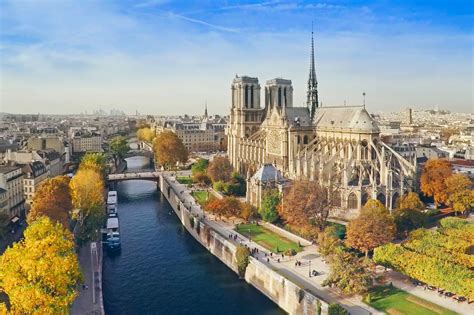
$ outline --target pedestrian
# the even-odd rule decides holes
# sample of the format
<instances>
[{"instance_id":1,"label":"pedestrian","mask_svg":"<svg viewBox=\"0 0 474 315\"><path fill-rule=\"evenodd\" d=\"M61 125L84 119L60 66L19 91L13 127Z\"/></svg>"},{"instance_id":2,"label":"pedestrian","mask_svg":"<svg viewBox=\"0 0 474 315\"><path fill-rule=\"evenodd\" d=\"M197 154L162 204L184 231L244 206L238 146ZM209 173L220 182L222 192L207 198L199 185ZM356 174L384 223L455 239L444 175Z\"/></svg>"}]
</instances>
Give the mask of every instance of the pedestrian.
<instances>
[{"instance_id":1,"label":"pedestrian","mask_svg":"<svg viewBox=\"0 0 474 315\"><path fill-rule=\"evenodd\" d=\"M269 263L269 258L267 256L267 263Z\"/></svg>"},{"instance_id":2,"label":"pedestrian","mask_svg":"<svg viewBox=\"0 0 474 315\"><path fill-rule=\"evenodd\" d=\"M280 258L277 259L278 263L280 263Z\"/></svg>"}]
</instances>

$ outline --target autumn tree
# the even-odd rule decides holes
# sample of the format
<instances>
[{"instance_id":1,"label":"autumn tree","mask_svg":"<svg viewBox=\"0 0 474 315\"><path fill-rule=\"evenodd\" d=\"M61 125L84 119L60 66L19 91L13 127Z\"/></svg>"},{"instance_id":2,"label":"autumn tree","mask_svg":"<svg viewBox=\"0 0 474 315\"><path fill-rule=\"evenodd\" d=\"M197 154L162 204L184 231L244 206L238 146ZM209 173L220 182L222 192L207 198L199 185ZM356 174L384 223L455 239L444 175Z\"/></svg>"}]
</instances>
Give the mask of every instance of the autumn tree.
<instances>
[{"instance_id":1,"label":"autumn tree","mask_svg":"<svg viewBox=\"0 0 474 315\"><path fill-rule=\"evenodd\" d=\"M81 168L71 180L70 184L72 199L74 207L79 210L74 217L79 220L80 234L82 240L87 240L95 236L96 233L88 234L87 231L95 231L102 225L101 218L103 219L104 213L104 183L103 179L99 173L92 169L83 169ZM89 227L93 224L95 224L95 228Z\"/></svg>"},{"instance_id":2,"label":"autumn tree","mask_svg":"<svg viewBox=\"0 0 474 315\"><path fill-rule=\"evenodd\" d=\"M379 200L370 199L363 207L358 217L350 222L348 225L346 237L346 245L356 249L365 253L367 257L369 251L394 239L396 232L396 227L393 219L383 204Z\"/></svg>"},{"instance_id":3,"label":"autumn tree","mask_svg":"<svg viewBox=\"0 0 474 315\"><path fill-rule=\"evenodd\" d=\"M337 197L338 190L335 186L331 185L324 186L320 185L318 181L309 181L303 180L301 181L295 181L290 188L288 194L284 195L280 209L280 216L288 223L299 227L303 227L309 223L315 226L321 231L323 231L326 224L330 209L332 208Z\"/></svg>"},{"instance_id":4,"label":"autumn tree","mask_svg":"<svg viewBox=\"0 0 474 315\"><path fill-rule=\"evenodd\" d=\"M343 243L336 235L336 228L333 226L327 226L323 232L319 232L317 240L318 248L319 253L324 257L327 257L333 254L338 247L343 247Z\"/></svg>"},{"instance_id":5,"label":"autumn tree","mask_svg":"<svg viewBox=\"0 0 474 315\"><path fill-rule=\"evenodd\" d=\"M77 288L82 279L77 256L75 250L72 234L58 223L54 223L46 217L41 217L34 222L25 230L23 239L7 249L0 258L0 290L6 293L11 306L11 314L69 314L71 304L77 296Z\"/></svg>"},{"instance_id":6,"label":"autumn tree","mask_svg":"<svg viewBox=\"0 0 474 315\"><path fill-rule=\"evenodd\" d=\"M90 169L99 172L103 178L105 178L107 171L107 159L104 153L94 153L88 152L83 156L79 165L79 169Z\"/></svg>"},{"instance_id":7,"label":"autumn tree","mask_svg":"<svg viewBox=\"0 0 474 315\"><path fill-rule=\"evenodd\" d=\"M54 222L58 222L62 224L64 228L68 228L73 206L69 184L70 184L70 179L65 176L58 176L48 179L42 183L34 197L32 206L28 213L27 221L30 224L38 218L42 216L46 216Z\"/></svg>"},{"instance_id":8,"label":"autumn tree","mask_svg":"<svg viewBox=\"0 0 474 315\"><path fill-rule=\"evenodd\" d=\"M447 199L447 193L446 188L445 179L452 175L452 171L451 166L449 162L445 160L435 159L431 159L426 162L420 179L421 183L421 190L425 195L429 197L433 197L437 208L440 203L446 203Z\"/></svg>"},{"instance_id":9,"label":"autumn tree","mask_svg":"<svg viewBox=\"0 0 474 315\"><path fill-rule=\"evenodd\" d=\"M353 253L348 252L340 247L336 247L334 253L329 256L330 266L330 272L328 276L324 281L322 285L325 286L329 286L334 285L346 294L361 294L367 291L373 281L373 266L369 259L356 257L358 256Z\"/></svg>"},{"instance_id":10,"label":"autumn tree","mask_svg":"<svg viewBox=\"0 0 474 315\"><path fill-rule=\"evenodd\" d=\"M197 183L201 185L209 185L211 182L211 180L207 174L203 172L197 172L199 173L195 173L192 175L192 179L194 183Z\"/></svg>"},{"instance_id":11,"label":"autumn tree","mask_svg":"<svg viewBox=\"0 0 474 315\"><path fill-rule=\"evenodd\" d=\"M257 213L256 208L250 204L245 202L242 202L240 206L240 210L239 217L246 221L249 221L250 219L255 217Z\"/></svg>"},{"instance_id":12,"label":"autumn tree","mask_svg":"<svg viewBox=\"0 0 474 315\"><path fill-rule=\"evenodd\" d=\"M109 145L114 161L115 165L118 165L119 161L121 161L125 155L126 153L130 151L130 148L125 137L121 136L117 136L110 140Z\"/></svg>"},{"instance_id":13,"label":"autumn tree","mask_svg":"<svg viewBox=\"0 0 474 315\"><path fill-rule=\"evenodd\" d=\"M398 209L408 209L422 211L426 208L424 204L420 199L418 194L414 192L408 192L408 193L402 196L398 201Z\"/></svg>"},{"instance_id":14,"label":"autumn tree","mask_svg":"<svg viewBox=\"0 0 474 315\"><path fill-rule=\"evenodd\" d=\"M446 191L447 197L446 204L452 207L455 212L464 212L471 209L474 205L474 190L471 188L472 186L471 180L466 176L462 174L453 174L445 179Z\"/></svg>"},{"instance_id":15,"label":"autumn tree","mask_svg":"<svg viewBox=\"0 0 474 315\"><path fill-rule=\"evenodd\" d=\"M144 141L150 143L152 143L154 138L155 138L155 133L149 126L145 126L145 127L138 129L137 133L137 137L140 141Z\"/></svg>"},{"instance_id":16,"label":"autumn tree","mask_svg":"<svg viewBox=\"0 0 474 315\"><path fill-rule=\"evenodd\" d=\"M265 193L262 199L261 206L258 211L261 217L264 221L272 223L279 219L278 211L278 207L280 203L280 196L279 191L276 189Z\"/></svg>"},{"instance_id":17,"label":"autumn tree","mask_svg":"<svg viewBox=\"0 0 474 315\"><path fill-rule=\"evenodd\" d=\"M207 172L209 176L213 182L219 182L217 181L228 182L231 178L232 170L233 170L229 160L227 157L224 157L216 156L210 163L207 169Z\"/></svg>"},{"instance_id":18,"label":"autumn tree","mask_svg":"<svg viewBox=\"0 0 474 315\"><path fill-rule=\"evenodd\" d=\"M253 210L251 208L247 208L246 204L241 202L234 197L225 197L221 199L217 198L212 198L205 203L204 208L206 212L212 213L220 217L227 217L225 218L234 217L240 217L244 219L249 218L253 214Z\"/></svg>"},{"instance_id":19,"label":"autumn tree","mask_svg":"<svg viewBox=\"0 0 474 315\"><path fill-rule=\"evenodd\" d=\"M161 165L168 169L175 167L178 162L183 163L187 162L188 156L188 152L180 138L172 131L165 131L158 134L153 143L153 149L156 161Z\"/></svg>"},{"instance_id":20,"label":"autumn tree","mask_svg":"<svg viewBox=\"0 0 474 315\"><path fill-rule=\"evenodd\" d=\"M208 165L209 165L209 160L201 158L199 158L192 166L191 170L193 175L195 174L202 173L206 173Z\"/></svg>"}]
</instances>

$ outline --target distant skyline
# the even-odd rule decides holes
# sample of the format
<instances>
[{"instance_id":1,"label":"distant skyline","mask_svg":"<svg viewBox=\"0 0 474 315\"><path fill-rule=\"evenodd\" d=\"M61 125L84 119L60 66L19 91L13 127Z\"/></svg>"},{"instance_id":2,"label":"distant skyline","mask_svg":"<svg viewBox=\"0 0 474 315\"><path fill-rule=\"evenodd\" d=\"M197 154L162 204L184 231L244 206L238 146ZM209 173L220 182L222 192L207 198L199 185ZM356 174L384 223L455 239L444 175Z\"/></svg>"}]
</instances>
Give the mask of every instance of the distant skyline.
<instances>
[{"instance_id":1,"label":"distant skyline","mask_svg":"<svg viewBox=\"0 0 474 315\"><path fill-rule=\"evenodd\" d=\"M230 84L235 75L258 76L262 89L268 79L282 77L293 80L294 106L302 106L306 98L306 86L309 68L311 24L314 23L316 67L320 99L325 106L362 104L362 92L366 93L367 109L371 112L402 110L407 107L418 109L439 108L459 112L474 112L474 83L473 30L474 10L472 1L185 1L174 2L163 0L123 1L0 1L0 112L64 114L115 108L130 114L137 110L143 114L202 114L206 101L209 113L228 115L230 106Z\"/></svg>"}]
</instances>

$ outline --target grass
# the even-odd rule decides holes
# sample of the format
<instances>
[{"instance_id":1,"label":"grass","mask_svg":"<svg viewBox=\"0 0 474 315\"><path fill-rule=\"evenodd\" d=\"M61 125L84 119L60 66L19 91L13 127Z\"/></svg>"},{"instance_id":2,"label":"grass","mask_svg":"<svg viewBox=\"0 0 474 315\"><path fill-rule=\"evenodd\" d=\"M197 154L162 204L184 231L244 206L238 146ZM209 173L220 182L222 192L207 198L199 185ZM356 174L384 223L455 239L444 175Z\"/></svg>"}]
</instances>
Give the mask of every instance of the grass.
<instances>
[{"instance_id":1,"label":"grass","mask_svg":"<svg viewBox=\"0 0 474 315\"><path fill-rule=\"evenodd\" d=\"M185 185L192 184L193 182L191 178L186 176L177 176L176 179L178 182Z\"/></svg>"},{"instance_id":2,"label":"grass","mask_svg":"<svg viewBox=\"0 0 474 315\"><path fill-rule=\"evenodd\" d=\"M209 199L215 198L214 197L212 194L212 193L205 191L194 191L193 190L192 195L201 206Z\"/></svg>"},{"instance_id":3,"label":"grass","mask_svg":"<svg viewBox=\"0 0 474 315\"><path fill-rule=\"evenodd\" d=\"M298 244L275 233L267 229L260 225L252 224L239 224L235 230L244 236L249 237L254 241L271 251L275 253L284 252L289 249L293 249L297 252L302 250L298 245Z\"/></svg>"},{"instance_id":4,"label":"grass","mask_svg":"<svg viewBox=\"0 0 474 315\"><path fill-rule=\"evenodd\" d=\"M458 314L440 306L417 297L397 288L388 286L377 286L369 291L371 296L371 302L369 303L365 300L366 303L377 309L385 312L389 314L406 314L429 315L435 315L440 314L445 315Z\"/></svg>"}]
</instances>

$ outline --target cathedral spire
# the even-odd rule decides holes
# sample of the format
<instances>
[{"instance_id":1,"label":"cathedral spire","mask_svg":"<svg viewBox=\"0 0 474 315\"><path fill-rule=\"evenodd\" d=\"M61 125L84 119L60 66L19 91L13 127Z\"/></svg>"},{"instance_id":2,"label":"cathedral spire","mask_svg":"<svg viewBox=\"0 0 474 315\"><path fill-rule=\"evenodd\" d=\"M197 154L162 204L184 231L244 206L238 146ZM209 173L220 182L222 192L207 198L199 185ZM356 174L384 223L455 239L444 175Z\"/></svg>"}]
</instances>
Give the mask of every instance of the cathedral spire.
<instances>
[{"instance_id":1,"label":"cathedral spire","mask_svg":"<svg viewBox=\"0 0 474 315\"><path fill-rule=\"evenodd\" d=\"M313 118L315 111L318 106L318 99L317 82L315 66L314 55L314 34L312 26L311 41L311 54L310 67L308 83L307 98L307 106L310 111L311 118Z\"/></svg>"},{"instance_id":2,"label":"cathedral spire","mask_svg":"<svg viewBox=\"0 0 474 315\"><path fill-rule=\"evenodd\" d=\"M207 118L208 118L207 101L206 100L205 105L204 117Z\"/></svg>"}]
</instances>

